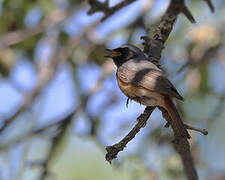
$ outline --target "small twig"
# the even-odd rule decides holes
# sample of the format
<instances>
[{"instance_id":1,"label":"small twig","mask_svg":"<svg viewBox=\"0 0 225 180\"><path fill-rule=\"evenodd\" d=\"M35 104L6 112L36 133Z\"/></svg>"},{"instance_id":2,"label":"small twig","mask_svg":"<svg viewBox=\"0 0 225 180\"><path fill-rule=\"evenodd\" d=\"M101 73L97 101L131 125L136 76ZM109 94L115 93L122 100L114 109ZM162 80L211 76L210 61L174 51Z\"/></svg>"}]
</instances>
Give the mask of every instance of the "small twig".
<instances>
[{"instance_id":1,"label":"small twig","mask_svg":"<svg viewBox=\"0 0 225 180\"><path fill-rule=\"evenodd\" d=\"M204 135L208 135L208 131L205 129L198 128L187 124L185 124L185 127L190 130L196 131L202 133Z\"/></svg>"},{"instance_id":2,"label":"small twig","mask_svg":"<svg viewBox=\"0 0 225 180\"><path fill-rule=\"evenodd\" d=\"M106 160L110 163L111 163L111 161L117 157L117 154L125 148L128 142L130 142L136 135L140 130L141 128L145 127L146 124L151 114L155 108L156 107L146 107L144 111L137 119L137 123L129 133L119 142L111 146L107 146L106 149L107 153L105 157Z\"/></svg>"},{"instance_id":3,"label":"small twig","mask_svg":"<svg viewBox=\"0 0 225 180\"><path fill-rule=\"evenodd\" d=\"M104 15L101 20L102 21L106 20L108 18L112 15L119 10L136 1L138 0L125 0L110 8L109 5L109 4L108 0L107 0L104 2L100 2L96 0L88 0L89 3L91 7L88 12L89 15L91 15L97 12L103 12L104 14Z\"/></svg>"},{"instance_id":4,"label":"small twig","mask_svg":"<svg viewBox=\"0 0 225 180\"><path fill-rule=\"evenodd\" d=\"M212 13L213 12L214 14L215 9L212 2L210 1L212 0L204 0L208 5Z\"/></svg>"},{"instance_id":5,"label":"small twig","mask_svg":"<svg viewBox=\"0 0 225 180\"><path fill-rule=\"evenodd\" d=\"M191 23L196 23L196 21L191 13L185 5L183 3L183 6L180 11L182 12Z\"/></svg>"},{"instance_id":6,"label":"small twig","mask_svg":"<svg viewBox=\"0 0 225 180\"><path fill-rule=\"evenodd\" d=\"M184 124L186 128L187 129L199 132L203 134L204 135L208 135L208 131L205 129L203 129L195 127L192 126L184 123ZM170 122L167 122L164 127L167 128L170 126ZM168 117L169 119L169 116Z\"/></svg>"}]
</instances>

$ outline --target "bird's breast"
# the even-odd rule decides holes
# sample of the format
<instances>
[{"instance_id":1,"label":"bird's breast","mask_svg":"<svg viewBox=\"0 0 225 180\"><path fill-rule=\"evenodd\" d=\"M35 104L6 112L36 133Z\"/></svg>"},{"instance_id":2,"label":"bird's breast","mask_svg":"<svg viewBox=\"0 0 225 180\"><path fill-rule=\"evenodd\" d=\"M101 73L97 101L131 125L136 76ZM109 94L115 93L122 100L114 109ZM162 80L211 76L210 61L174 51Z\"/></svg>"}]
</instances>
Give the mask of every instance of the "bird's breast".
<instances>
[{"instance_id":1,"label":"bird's breast","mask_svg":"<svg viewBox=\"0 0 225 180\"><path fill-rule=\"evenodd\" d=\"M135 86L130 83L123 82L118 76L116 76L118 84L120 89L127 97L136 101L144 105L149 106L163 106L164 104L164 96L159 93L147 89L139 86Z\"/></svg>"}]
</instances>

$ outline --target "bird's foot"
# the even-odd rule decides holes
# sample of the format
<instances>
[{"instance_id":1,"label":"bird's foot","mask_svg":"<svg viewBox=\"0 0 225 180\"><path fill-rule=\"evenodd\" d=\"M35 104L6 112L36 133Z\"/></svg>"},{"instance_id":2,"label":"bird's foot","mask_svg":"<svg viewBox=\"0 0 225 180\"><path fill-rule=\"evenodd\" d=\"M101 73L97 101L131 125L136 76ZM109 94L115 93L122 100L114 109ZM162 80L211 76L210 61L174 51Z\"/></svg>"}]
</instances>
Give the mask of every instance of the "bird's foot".
<instances>
[{"instance_id":1,"label":"bird's foot","mask_svg":"<svg viewBox=\"0 0 225 180\"><path fill-rule=\"evenodd\" d=\"M141 101L141 97L137 96L136 95L135 100L141 105L142 105Z\"/></svg>"}]
</instances>

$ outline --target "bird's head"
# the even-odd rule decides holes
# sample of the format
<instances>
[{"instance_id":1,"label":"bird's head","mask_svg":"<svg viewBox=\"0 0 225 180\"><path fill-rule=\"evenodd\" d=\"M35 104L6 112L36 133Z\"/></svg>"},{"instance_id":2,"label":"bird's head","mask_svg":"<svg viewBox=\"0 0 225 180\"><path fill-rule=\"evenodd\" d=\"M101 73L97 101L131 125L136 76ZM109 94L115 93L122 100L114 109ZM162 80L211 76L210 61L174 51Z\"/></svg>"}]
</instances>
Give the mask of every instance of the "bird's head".
<instances>
[{"instance_id":1,"label":"bird's head","mask_svg":"<svg viewBox=\"0 0 225 180\"><path fill-rule=\"evenodd\" d=\"M118 67L127 61L131 59L137 58L140 57L145 57L144 53L138 48L136 46L128 44L124 44L126 45L123 45L115 49L109 50L111 49L105 49L108 51L109 55L105 56L106 57L112 58L117 67Z\"/></svg>"}]
</instances>

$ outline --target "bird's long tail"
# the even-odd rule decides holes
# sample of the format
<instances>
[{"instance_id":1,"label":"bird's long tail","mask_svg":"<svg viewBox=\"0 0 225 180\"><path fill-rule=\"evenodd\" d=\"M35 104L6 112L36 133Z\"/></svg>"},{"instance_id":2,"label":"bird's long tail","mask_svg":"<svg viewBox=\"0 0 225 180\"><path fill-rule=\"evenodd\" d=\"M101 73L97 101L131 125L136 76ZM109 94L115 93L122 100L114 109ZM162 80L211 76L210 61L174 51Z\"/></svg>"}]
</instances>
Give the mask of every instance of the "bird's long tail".
<instances>
[{"instance_id":1,"label":"bird's long tail","mask_svg":"<svg viewBox=\"0 0 225 180\"><path fill-rule=\"evenodd\" d=\"M165 100L164 103L165 103L165 107L171 119L172 122L173 120L173 123L171 123L172 128L176 131L175 132L179 133L178 135L185 138L191 138L191 137L188 132L180 116L176 107L172 101L170 97L166 96L164 100Z\"/></svg>"}]
</instances>

